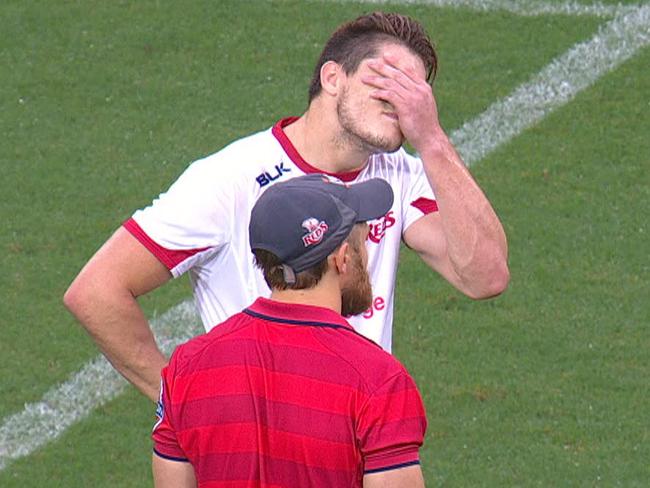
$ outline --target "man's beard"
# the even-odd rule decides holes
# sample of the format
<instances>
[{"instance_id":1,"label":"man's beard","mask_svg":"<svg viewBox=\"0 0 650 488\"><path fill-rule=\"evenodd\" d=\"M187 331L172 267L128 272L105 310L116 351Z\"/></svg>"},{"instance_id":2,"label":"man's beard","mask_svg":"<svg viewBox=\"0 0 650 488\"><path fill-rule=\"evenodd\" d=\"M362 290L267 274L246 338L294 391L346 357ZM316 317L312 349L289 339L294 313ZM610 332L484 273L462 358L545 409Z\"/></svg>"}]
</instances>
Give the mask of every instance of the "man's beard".
<instances>
[{"instance_id":1,"label":"man's beard","mask_svg":"<svg viewBox=\"0 0 650 488\"><path fill-rule=\"evenodd\" d=\"M372 288L367 270L364 266L359 254L356 252L351 262L354 270L352 282L341 290L341 301L342 299L341 314L345 317L361 314L371 306L373 297Z\"/></svg>"},{"instance_id":2,"label":"man's beard","mask_svg":"<svg viewBox=\"0 0 650 488\"><path fill-rule=\"evenodd\" d=\"M340 137L343 143L351 144L357 148L372 154L384 152L393 152L401 148L402 140L396 143L392 143L388 138L366 132L356 124L353 116L351 113L348 101L348 89L346 88L341 95L337 102L337 113L339 123L343 129L343 133Z\"/></svg>"}]
</instances>

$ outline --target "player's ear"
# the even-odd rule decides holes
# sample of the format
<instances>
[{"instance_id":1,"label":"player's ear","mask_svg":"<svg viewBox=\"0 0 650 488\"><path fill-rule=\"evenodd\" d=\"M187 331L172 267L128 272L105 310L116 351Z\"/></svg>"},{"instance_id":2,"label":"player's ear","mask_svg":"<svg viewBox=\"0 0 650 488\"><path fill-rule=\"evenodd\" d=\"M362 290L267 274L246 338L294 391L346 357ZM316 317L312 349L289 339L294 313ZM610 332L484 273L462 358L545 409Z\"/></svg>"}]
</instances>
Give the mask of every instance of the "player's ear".
<instances>
[{"instance_id":1,"label":"player's ear","mask_svg":"<svg viewBox=\"0 0 650 488\"><path fill-rule=\"evenodd\" d=\"M336 270L339 275L344 275L348 270L350 263L351 258L349 245L346 240L333 254L333 265L335 266Z\"/></svg>"},{"instance_id":2,"label":"player's ear","mask_svg":"<svg viewBox=\"0 0 650 488\"><path fill-rule=\"evenodd\" d=\"M333 61L328 61L322 65L320 72L320 78L322 89L323 91L332 96L336 96L341 89L345 77L345 73L340 65Z\"/></svg>"}]
</instances>

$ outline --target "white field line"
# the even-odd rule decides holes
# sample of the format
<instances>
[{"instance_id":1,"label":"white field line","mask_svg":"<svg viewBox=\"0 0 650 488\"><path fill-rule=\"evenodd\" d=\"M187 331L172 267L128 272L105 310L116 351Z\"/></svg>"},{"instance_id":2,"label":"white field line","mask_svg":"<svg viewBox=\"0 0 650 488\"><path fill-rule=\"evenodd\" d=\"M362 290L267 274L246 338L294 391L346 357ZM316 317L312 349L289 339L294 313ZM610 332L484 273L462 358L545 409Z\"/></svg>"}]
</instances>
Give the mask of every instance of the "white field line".
<instances>
[{"instance_id":1,"label":"white field line","mask_svg":"<svg viewBox=\"0 0 650 488\"><path fill-rule=\"evenodd\" d=\"M602 76L633 56L638 50L650 44L650 4L620 16L601 26L597 34L590 40L578 44L549 64L529 82L519 87L507 97L494 103L484 112L476 118L466 123L452 134L451 138L468 166L482 159L498 147L506 143L559 107L569 102L577 93L591 85Z\"/></svg>"},{"instance_id":2,"label":"white field line","mask_svg":"<svg viewBox=\"0 0 650 488\"><path fill-rule=\"evenodd\" d=\"M610 5L599 3L584 4L573 1L559 2L552 2L537 0L329 0L340 3L354 3L384 5L428 5L434 7L465 9L482 12L503 11L522 16L560 15L575 16L590 16L604 18L611 18L635 10L640 5Z\"/></svg>"},{"instance_id":3,"label":"white field line","mask_svg":"<svg viewBox=\"0 0 650 488\"><path fill-rule=\"evenodd\" d=\"M493 105L485 112L456 131L451 136L468 164L475 163L502 144L508 141L555 109L566 103L579 91L593 83L598 77L615 68L641 48L650 43L650 4L616 18L602 27L594 38L578 45L554 61L530 82L516 89L512 95ZM87 364L65 382L49 390L40 401L26 405L23 411L5 418L0 426L0 470L4 469L11 461L26 456L56 438L70 426L89 415L92 410L106 403L122 392L126 384L103 357L99 357ZM176 345L201 332L200 321L191 301L185 301L151 322L159 344L166 354Z\"/></svg>"},{"instance_id":4,"label":"white field line","mask_svg":"<svg viewBox=\"0 0 650 488\"><path fill-rule=\"evenodd\" d=\"M4 469L11 461L26 456L56 438L72 425L86 417L96 408L110 401L123 391L127 383L113 368L103 356L98 356L63 383L51 388L39 402L27 404L22 412L10 416L3 420L0 430L0 470ZM165 354L170 354L175 346L200 333L203 329L192 301L188 300L177 305L158 318L151 321L159 345Z\"/></svg>"}]
</instances>

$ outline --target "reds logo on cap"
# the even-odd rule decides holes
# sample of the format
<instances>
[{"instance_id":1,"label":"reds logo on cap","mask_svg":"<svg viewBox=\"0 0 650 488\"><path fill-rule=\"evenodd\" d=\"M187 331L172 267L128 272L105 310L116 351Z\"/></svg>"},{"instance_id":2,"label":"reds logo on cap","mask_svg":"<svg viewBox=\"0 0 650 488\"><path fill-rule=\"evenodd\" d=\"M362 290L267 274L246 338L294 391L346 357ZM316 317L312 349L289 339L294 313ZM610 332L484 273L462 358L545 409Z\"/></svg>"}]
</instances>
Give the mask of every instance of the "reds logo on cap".
<instances>
[{"instance_id":1,"label":"reds logo on cap","mask_svg":"<svg viewBox=\"0 0 650 488\"><path fill-rule=\"evenodd\" d=\"M325 221L319 221L314 218L308 218L301 223L302 227L309 233L302 237L303 243L305 247L312 245L317 244L322 241L323 237L325 233L329 227Z\"/></svg>"}]
</instances>

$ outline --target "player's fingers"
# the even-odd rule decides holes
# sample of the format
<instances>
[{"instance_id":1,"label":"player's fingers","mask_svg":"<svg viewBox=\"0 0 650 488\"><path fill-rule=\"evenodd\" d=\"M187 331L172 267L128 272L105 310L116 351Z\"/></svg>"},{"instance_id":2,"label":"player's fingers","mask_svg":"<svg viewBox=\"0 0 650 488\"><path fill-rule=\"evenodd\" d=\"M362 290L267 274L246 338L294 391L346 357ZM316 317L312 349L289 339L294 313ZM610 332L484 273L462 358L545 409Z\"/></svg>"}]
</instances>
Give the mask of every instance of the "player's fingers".
<instances>
[{"instance_id":1,"label":"player's fingers","mask_svg":"<svg viewBox=\"0 0 650 488\"><path fill-rule=\"evenodd\" d=\"M363 83L372 87L381 89L390 90L401 92L405 90L405 88L394 80L382 76L366 75L361 78L361 80Z\"/></svg>"},{"instance_id":2,"label":"player's fingers","mask_svg":"<svg viewBox=\"0 0 650 488\"><path fill-rule=\"evenodd\" d=\"M394 54L388 53L383 54L383 61L390 66L398 70L413 82L426 81L426 78L422 77L424 73L419 73L413 66L407 65L400 68L397 67L397 62L398 64L400 58Z\"/></svg>"},{"instance_id":3,"label":"player's fingers","mask_svg":"<svg viewBox=\"0 0 650 488\"><path fill-rule=\"evenodd\" d=\"M394 91L390 90L377 89L370 92L369 95L370 97L390 104L398 110L402 103L404 99L398 94Z\"/></svg>"},{"instance_id":4,"label":"player's fingers","mask_svg":"<svg viewBox=\"0 0 650 488\"><path fill-rule=\"evenodd\" d=\"M414 81L397 67L390 65L381 60L372 59L368 62L368 66L375 72L383 77L393 80L406 89L410 89L413 87Z\"/></svg>"}]
</instances>

